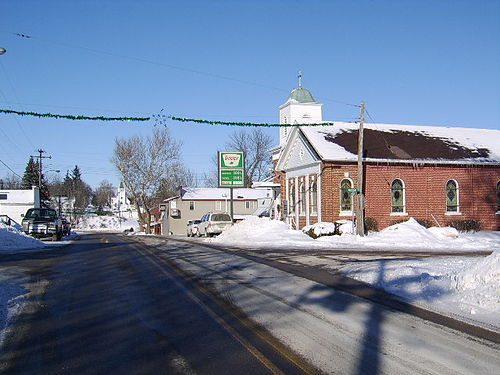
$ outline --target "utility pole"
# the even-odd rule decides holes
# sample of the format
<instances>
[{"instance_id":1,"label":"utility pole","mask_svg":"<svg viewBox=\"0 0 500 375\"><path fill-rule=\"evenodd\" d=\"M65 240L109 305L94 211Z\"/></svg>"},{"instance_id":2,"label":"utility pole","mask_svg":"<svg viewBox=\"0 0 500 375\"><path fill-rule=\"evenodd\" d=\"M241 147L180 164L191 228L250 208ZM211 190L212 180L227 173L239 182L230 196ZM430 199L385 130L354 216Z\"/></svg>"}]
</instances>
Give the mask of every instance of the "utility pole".
<instances>
[{"instance_id":1,"label":"utility pole","mask_svg":"<svg viewBox=\"0 0 500 375\"><path fill-rule=\"evenodd\" d=\"M40 205L42 201L41 191L42 175L42 159L46 158L50 160L51 156L43 156L43 153L45 153L45 151L41 149L39 149L36 151L40 154L37 156L33 156L31 157L38 158L39 169L38 184L39 191Z\"/></svg>"},{"instance_id":2,"label":"utility pole","mask_svg":"<svg viewBox=\"0 0 500 375\"><path fill-rule=\"evenodd\" d=\"M357 200L356 213L356 223L357 235L364 236L364 206L363 183L363 162L362 164L364 149L363 151L364 121L365 103L361 102L360 106L361 108L360 118L360 122L358 134L358 160L357 164L358 168Z\"/></svg>"}]
</instances>

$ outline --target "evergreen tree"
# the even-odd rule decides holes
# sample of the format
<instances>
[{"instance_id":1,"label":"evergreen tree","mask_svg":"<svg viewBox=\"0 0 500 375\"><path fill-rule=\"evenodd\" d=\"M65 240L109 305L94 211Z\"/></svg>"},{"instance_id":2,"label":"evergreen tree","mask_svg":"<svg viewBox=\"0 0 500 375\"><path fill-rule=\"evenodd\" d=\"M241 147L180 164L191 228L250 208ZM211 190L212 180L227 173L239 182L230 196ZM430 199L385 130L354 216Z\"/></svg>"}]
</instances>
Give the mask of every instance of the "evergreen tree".
<instances>
[{"instance_id":1,"label":"evergreen tree","mask_svg":"<svg viewBox=\"0 0 500 375\"><path fill-rule=\"evenodd\" d=\"M38 186L39 181L38 176L39 175L38 164L34 162L33 157L30 157L30 158L25 169L22 179L21 186L22 189L31 189L33 185L34 186Z\"/></svg>"},{"instance_id":2,"label":"evergreen tree","mask_svg":"<svg viewBox=\"0 0 500 375\"><path fill-rule=\"evenodd\" d=\"M21 189L30 189L34 186L39 186L40 179L39 176L39 162L35 162L31 156L25 169L21 183ZM43 206L48 206L50 199L50 195L48 187L42 171L41 177L40 196L40 201Z\"/></svg>"}]
</instances>

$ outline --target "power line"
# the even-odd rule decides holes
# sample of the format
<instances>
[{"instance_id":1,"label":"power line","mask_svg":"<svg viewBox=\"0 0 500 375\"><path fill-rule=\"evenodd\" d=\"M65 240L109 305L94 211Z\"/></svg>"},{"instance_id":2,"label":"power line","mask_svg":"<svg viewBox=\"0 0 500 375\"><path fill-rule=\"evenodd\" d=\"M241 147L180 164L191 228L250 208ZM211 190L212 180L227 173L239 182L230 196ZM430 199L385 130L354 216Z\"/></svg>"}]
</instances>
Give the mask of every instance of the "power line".
<instances>
[{"instance_id":1,"label":"power line","mask_svg":"<svg viewBox=\"0 0 500 375\"><path fill-rule=\"evenodd\" d=\"M192 69L150 60L133 56L124 55L92 48L67 43L59 42L24 34L4 31L2 32L26 39L38 40L44 42L71 48L82 49L93 53L106 55L119 58L131 60L168 68L210 77L244 84L264 88L282 92L289 92L290 90L260 83L258 82L231 77L223 75L200 70ZM320 97L320 99L348 106L359 107L359 104L354 104L336 100Z\"/></svg>"},{"instance_id":2,"label":"power line","mask_svg":"<svg viewBox=\"0 0 500 375\"><path fill-rule=\"evenodd\" d=\"M23 178L14 171L5 163L1 160L0 159L0 163L1 163L8 169L16 176L22 179Z\"/></svg>"}]
</instances>

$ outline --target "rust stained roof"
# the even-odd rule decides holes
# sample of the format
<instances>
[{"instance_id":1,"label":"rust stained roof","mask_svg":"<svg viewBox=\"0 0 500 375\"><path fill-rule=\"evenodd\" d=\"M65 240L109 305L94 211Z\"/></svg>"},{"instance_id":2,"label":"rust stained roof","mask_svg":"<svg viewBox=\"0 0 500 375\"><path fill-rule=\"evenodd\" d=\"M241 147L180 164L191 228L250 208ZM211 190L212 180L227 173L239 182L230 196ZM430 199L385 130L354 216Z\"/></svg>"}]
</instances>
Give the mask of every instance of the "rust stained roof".
<instances>
[{"instance_id":1,"label":"rust stained roof","mask_svg":"<svg viewBox=\"0 0 500 375\"><path fill-rule=\"evenodd\" d=\"M490 151L485 148L469 148L448 138L435 137L416 132L394 130L391 132L387 132L370 129L364 129L364 158L409 160L412 159L431 159L460 160L465 159L490 158ZM357 154L358 136L358 130L346 130L333 135L328 133L323 133L326 141L336 143L351 153Z\"/></svg>"}]
</instances>

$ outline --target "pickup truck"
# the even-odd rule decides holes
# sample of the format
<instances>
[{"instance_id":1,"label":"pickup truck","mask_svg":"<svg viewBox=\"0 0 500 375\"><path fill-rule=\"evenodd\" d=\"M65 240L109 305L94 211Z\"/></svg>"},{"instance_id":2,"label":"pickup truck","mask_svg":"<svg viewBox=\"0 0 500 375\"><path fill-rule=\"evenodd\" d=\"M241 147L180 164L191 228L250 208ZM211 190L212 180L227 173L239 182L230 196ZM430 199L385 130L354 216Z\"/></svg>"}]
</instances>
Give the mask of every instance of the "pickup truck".
<instances>
[{"instance_id":1,"label":"pickup truck","mask_svg":"<svg viewBox=\"0 0 500 375\"><path fill-rule=\"evenodd\" d=\"M22 225L23 231L27 234L38 238L51 237L53 241L62 239L63 233L63 228L61 219L58 215L56 210L49 208L32 208L27 211L22 220Z\"/></svg>"}]
</instances>

